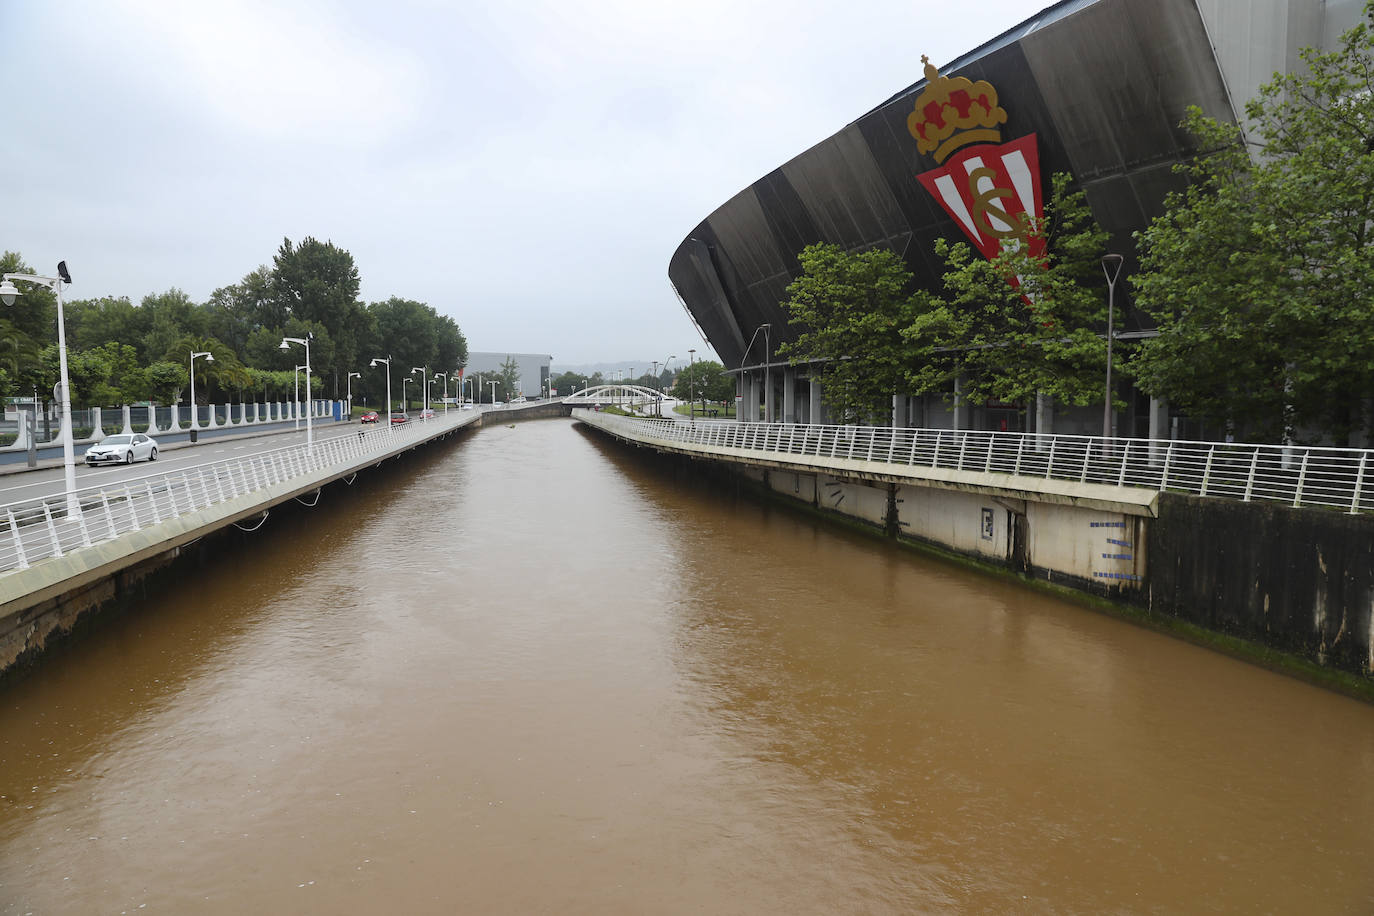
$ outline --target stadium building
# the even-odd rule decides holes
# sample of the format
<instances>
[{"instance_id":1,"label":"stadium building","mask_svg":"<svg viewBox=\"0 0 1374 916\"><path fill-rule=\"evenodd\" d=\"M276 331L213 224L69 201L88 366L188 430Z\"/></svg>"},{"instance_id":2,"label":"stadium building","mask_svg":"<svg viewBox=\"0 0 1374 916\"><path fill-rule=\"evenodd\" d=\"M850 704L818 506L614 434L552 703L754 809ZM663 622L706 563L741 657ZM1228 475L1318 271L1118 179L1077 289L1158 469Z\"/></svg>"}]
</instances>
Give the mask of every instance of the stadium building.
<instances>
[{"instance_id":1,"label":"stadium building","mask_svg":"<svg viewBox=\"0 0 1374 916\"><path fill-rule=\"evenodd\" d=\"M1194 152L1180 123L1191 104L1218 120L1240 121L1247 101L1277 72L1297 68L1302 47L1331 48L1362 16L1361 0L1063 0L937 70L913 53L913 74L925 76L828 138L759 179L712 212L683 239L669 262L669 278L703 334L739 380L743 418L758 420L760 401L773 420L827 423L818 388L803 366L792 366L775 356L778 344L796 339L782 305L787 287L800 273L797 255L808 244L827 241L855 251L884 246L901 255L920 283L936 288L940 269L933 250L937 236L968 242L985 254L996 251L999 216L1039 210L1054 172L1069 172L1085 192L1098 223L1112 235L1108 250L1128 255L1122 280L1134 269L1132 234L1161 212L1165 194L1181 185L1172 168ZM966 406L952 396L894 397L893 423L934 428L1016 429L1095 434L1101 431L1101 408L1059 409L1050 404ZM1129 407L1114 419L1119 436L1190 437L1165 405L1122 388ZM1123 305L1125 282L1116 287L1118 337L1132 339L1151 333L1147 317Z\"/></svg>"}]
</instances>

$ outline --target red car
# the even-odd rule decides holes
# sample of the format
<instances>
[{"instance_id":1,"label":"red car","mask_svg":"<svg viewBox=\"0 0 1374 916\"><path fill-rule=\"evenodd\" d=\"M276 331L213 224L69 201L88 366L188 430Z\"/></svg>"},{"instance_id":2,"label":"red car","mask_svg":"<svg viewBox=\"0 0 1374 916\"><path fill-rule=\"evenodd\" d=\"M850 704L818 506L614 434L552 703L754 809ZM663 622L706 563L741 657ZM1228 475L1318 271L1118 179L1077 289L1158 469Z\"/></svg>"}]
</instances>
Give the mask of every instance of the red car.
<instances>
[{"instance_id":1,"label":"red car","mask_svg":"<svg viewBox=\"0 0 1374 916\"><path fill-rule=\"evenodd\" d=\"M407 414L403 413L396 413L398 414L393 414L390 421L392 425L404 424L404 423L408 422L409 418Z\"/></svg>"},{"instance_id":2,"label":"red car","mask_svg":"<svg viewBox=\"0 0 1374 916\"><path fill-rule=\"evenodd\" d=\"M369 411L361 415L360 422L365 424L368 423L375 423L379 422L379 418L377 412L373 411Z\"/></svg>"}]
</instances>

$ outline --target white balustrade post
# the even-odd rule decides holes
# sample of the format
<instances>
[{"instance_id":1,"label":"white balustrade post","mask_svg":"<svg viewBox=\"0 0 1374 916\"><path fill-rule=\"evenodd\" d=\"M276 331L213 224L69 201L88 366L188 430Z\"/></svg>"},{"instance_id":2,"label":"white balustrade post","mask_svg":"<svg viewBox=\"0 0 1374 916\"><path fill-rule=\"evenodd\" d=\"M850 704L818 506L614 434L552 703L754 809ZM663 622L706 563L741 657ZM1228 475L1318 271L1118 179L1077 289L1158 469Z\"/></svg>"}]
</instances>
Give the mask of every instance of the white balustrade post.
<instances>
[{"instance_id":1,"label":"white balustrade post","mask_svg":"<svg viewBox=\"0 0 1374 916\"><path fill-rule=\"evenodd\" d=\"M1363 486L1368 458L1370 453L1366 450L1361 456L1356 479L1352 495L1352 500L1350 514L1358 514L1360 503L1360 496Z\"/></svg>"}]
</instances>

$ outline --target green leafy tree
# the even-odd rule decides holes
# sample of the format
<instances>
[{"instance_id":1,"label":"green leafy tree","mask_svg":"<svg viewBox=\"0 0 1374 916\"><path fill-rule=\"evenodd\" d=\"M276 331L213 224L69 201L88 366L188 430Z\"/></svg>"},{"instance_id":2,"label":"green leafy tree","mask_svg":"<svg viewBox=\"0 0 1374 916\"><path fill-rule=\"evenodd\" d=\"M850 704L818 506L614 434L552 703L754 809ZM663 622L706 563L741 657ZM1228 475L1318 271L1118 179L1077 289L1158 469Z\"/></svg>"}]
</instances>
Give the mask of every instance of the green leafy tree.
<instances>
[{"instance_id":1,"label":"green leafy tree","mask_svg":"<svg viewBox=\"0 0 1374 916\"><path fill-rule=\"evenodd\" d=\"M371 304L368 308L377 329L376 352L364 353L365 358L392 356L394 371L400 373L410 372L411 367L436 364L438 355L434 333L434 313L430 307L417 301L392 297L384 302Z\"/></svg>"},{"instance_id":2,"label":"green leafy tree","mask_svg":"<svg viewBox=\"0 0 1374 916\"><path fill-rule=\"evenodd\" d=\"M8 363L16 369L12 380L21 394L37 386L40 390L40 398L51 396L51 384L40 356L46 347L56 343L56 295L51 289L21 282L17 284L22 293L11 306L0 306L0 314L8 323L4 331L9 340L0 343L0 347L11 350L19 361ZM18 253L7 251L0 255L0 273L19 273L51 275L56 271L36 271L26 263ZM42 393L44 388L48 389L47 396Z\"/></svg>"},{"instance_id":3,"label":"green leafy tree","mask_svg":"<svg viewBox=\"0 0 1374 916\"><path fill-rule=\"evenodd\" d=\"M915 317L900 333L906 344L906 391L950 395L957 379L964 398L977 405L992 401L1026 404L1038 393L1048 394L1061 402L1081 406L1101 401L1106 354L1105 343L1106 304L1100 261L1108 235L1095 223L1083 193L1070 190L1070 175L1056 174L1040 223L1027 228L1045 243L1040 255L1031 255L1032 243L1005 245L994 259L985 259L965 243L938 239L935 252L944 264L942 293L918 293L912 300Z\"/></svg>"},{"instance_id":4,"label":"green leafy tree","mask_svg":"<svg viewBox=\"0 0 1374 916\"><path fill-rule=\"evenodd\" d=\"M189 369L178 362L158 361L148 366L145 371L149 399L164 405L172 404L178 401L181 390L188 383Z\"/></svg>"},{"instance_id":5,"label":"green leafy tree","mask_svg":"<svg viewBox=\"0 0 1374 916\"><path fill-rule=\"evenodd\" d=\"M561 398L582 390L588 376L570 371L566 371L552 377L552 386Z\"/></svg>"},{"instance_id":6,"label":"green leafy tree","mask_svg":"<svg viewBox=\"0 0 1374 916\"><path fill-rule=\"evenodd\" d=\"M434 365L439 367L439 371L446 371L444 367L454 370L466 366L468 359L468 348L466 339L455 320L449 316L435 314L434 318L435 348L436 353Z\"/></svg>"},{"instance_id":7,"label":"green leafy tree","mask_svg":"<svg viewBox=\"0 0 1374 916\"><path fill-rule=\"evenodd\" d=\"M506 359L502 362L500 372L491 377L498 382L499 399L508 401L520 390L519 386L521 378L518 365L515 359L508 355Z\"/></svg>"},{"instance_id":8,"label":"green leafy tree","mask_svg":"<svg viewBox=\"0 0 1374 916\"><path fill-rule=\"evenodd\" d=\"M74 407L115 406L146 399L148 392L147 376L135 346L112 341L101 346L69 353L69 376L72 387L72 399Z\"/></svg>"},{"instance_id":9,"label":"green leafy tree","mask_svg":"<svg viewBox=\"0 0 1374 916\"><path fill-rule=\"evenodd\" d=\"M359 341L356 335L365 310L357 300L360 284L359 274L351 254L329 241L320 242L312 237L306 237L297 245L285 238L274 259L271 287L279 311L286 316L286 327L293 319L319 329L331 340L331 349L317 360L312 358L312 368L336 379L336 386L343 377L340 373L357 361Z\"/></svg>"},{"instance_id":10,"label":"green leafy tree","mask_svg":"<svg viewBox=\"0 0 1374 916\"><path fill-rule=\"evenodd\" d=\"M1246 107L1251 131L1190 111L1184 125L1197 138L1202 154L1179 169L1192 183L1166 199L1165 212L1140 234L1141 270L1132 280L1138 304L1154 317L1161 334L1143 344L1130 364L1141 388L1202 419L1229 423L1247 438L1322 437L1345 444L1370 422L1362 400L1374 386L1374 231L1369 218L1374 209L1374 4L1366 4L1363 22L1342 35L1340 47L1331 52L1301 51L1303 66L1266 84Z\"/></svg>"},{"instance_id":11,"label":"green leafy tree","mask_svg":"<svg viewBox=\"0 0 1374 916\"><path fill-rule=\"evenodd\" d=\"M703 360L693 362L678 372L672 390L672 396L680 400L688 401L694 398L699 403L709 400L727 402L733 399L735 391L734 378L727 373L724 366L716 361Z\"/></svg>"},{"instance_id":12,"label":"green leafy tree","mask_svg":"<svg viewBox=\"0 0 1374 916\"><path fill-rule=\"evenodd\" d=\"M254 330L262 328L279 328L284 327L289 316L276 295L272 271L264 265L247 274L239 283L214 290L206 304L208 314L207 329L210 335L230 345L238 354L246 354L248 337Z\"/></svg>"},{"instance_id":13,"label":"green leafy tree","mask_svg":"<svg viewBox=\"0 0 1374 916\"><path fill-rule=\"evenodd\" d=\"M92 349L110 342L119 342L133 346L140 357L147 361L146 341L150 327L150 313L135 305L126 297L103 297L94 299L79 300L64 304L70 346L78 350Z\"/></svg>"},{"instance_id":14,"label":"green leafy tree","mask_svg":"<svg viewBox=\"0 0 1374 916\"><path fill-rule=\"evenodd\" d=\"M195 367L197 404L209 404L224 400L231 393L240 393L251 389L251 378L231 347L212 337L196 337L188 335L178 339L163 356L166 362L180 361L186 385L189 389L191 352L210 352L214 360L198 359Z\"/></svg>"},{"instance_id":15,"label":"green leafy tree","mask_svg":"<svg viewBox=\"0 0 1374 916\"><path fill-rule=\"evenodd\" d=\"M778 346L778 352L795 363L808 362L822 386L823 400L834 415L850 420L889 415L892 395L903 387L910 358L909 347L901 332L912 320L911 275L899 256L886 248L853 253L833 244L819 243L806 246L798 256L803 273L787 287L788 298L783 304L789 315L792 329L799 332L795 341Z\"/></svg>"},{"instance_id":16,"label":"green leafy tree","mask_svg":"<svg viewBox=\"0 0 1374 916\"><path fill-rule=\"evenodd\" d=\"M140 307L145 311L148 324L145 341L145 355L151 358L159 358L169 350L178 339L186 335L205 336L205 316L183 291L174 288L162 294L144 296Z\"/></svg>"}]
</instances>

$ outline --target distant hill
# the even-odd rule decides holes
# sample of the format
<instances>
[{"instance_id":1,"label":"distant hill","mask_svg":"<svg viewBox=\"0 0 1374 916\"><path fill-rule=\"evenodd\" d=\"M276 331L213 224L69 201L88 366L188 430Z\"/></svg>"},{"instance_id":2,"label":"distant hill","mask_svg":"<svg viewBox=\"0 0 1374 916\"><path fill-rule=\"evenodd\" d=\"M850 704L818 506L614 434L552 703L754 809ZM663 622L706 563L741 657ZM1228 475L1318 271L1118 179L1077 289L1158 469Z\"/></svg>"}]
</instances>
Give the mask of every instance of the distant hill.
<instances>
[{"instance_id":1,"label":"distant hill","mask_svg":"<svg viewBox=\"0 0 1374 916\"><path fill-rule=\"evenodd\" d=\"M555 362L551 364L551 371L556 376L565 372L571 372L589 376L599 372L603 378L609 378L613 372L619 371L628 374L632 373L637 377L647 372L653 372L653 360L628 360L623 361L588 364L564 365ZM671 366L676 367L680 361L674 359ZM659 370L663 369L660 363Z\"/></svg>"}]
</instances>

